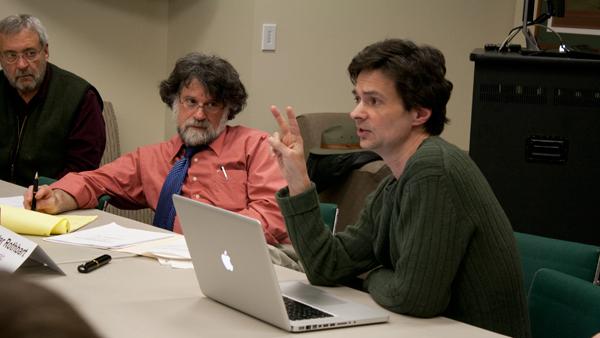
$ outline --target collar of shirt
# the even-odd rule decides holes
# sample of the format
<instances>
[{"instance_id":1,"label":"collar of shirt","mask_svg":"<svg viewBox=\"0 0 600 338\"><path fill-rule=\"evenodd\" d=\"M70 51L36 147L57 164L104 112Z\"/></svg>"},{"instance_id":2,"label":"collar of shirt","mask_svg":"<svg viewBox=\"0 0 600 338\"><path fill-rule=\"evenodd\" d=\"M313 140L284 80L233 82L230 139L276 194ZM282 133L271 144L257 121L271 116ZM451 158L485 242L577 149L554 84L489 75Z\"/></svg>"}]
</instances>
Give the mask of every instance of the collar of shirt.
<instances>
[{"instance_id":1,"label":"collar of shirt","mask_svg":"<svg viewBox=\"0 0 600 338\"><path fill-rule=\"evenodd\" d=\"M208 146L211 149L219 156L222 152L225 145L225 140L230 129L230 126L226 126L224 130L218 135L216 139L211 142ZM175 162L178 157L180 157L183 151L184 145L183 141L180 136L176 134L173 146L172 153L170 156L172 162Z\"/></svg>"}]
</instances>

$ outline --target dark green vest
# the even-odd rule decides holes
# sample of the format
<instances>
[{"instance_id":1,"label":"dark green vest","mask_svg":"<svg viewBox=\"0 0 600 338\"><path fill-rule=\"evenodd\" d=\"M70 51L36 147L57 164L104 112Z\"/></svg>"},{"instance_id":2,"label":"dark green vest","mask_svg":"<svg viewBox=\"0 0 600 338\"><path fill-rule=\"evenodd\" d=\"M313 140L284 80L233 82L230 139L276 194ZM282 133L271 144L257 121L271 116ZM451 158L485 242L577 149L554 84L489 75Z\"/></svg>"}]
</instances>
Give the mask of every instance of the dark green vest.
<instances>
[{"instance_id":1,"label":"dark green vest","mask_svg":"<svg viewBox=\"0 0 600 338\"><path fill-rule=\"evenodd\" d=\"M90 89L96 90L91 84L77 76L48 62L47 66L52 68L51 75L46 96L39 105L32 110L26 118L19 138L18 112L10 102L9 95L10 91L14 90L2 72L0 72L0 179L24 186L31 185L36 171L41 175L54 178L65 168L65 152L67 140L85 94ZM101 107L102 102L98 93Z\"/></svg>"}]
</instances>

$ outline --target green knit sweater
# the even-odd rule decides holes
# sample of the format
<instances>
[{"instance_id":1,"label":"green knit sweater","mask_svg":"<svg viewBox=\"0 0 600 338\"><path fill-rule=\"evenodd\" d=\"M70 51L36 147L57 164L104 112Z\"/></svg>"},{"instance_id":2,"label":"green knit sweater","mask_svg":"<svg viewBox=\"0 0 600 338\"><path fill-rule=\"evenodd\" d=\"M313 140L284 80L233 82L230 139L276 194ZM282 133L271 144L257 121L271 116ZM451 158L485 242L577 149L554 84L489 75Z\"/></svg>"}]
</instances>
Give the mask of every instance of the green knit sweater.
<instances>
[{"instance_id":1,"label":"green knit sweater","mask_svg":"<svg viewBox=\"0 0 600 338\"><path fill-rule=\"evenodd\" d=\"M511 225L487 182L473 161L461 150L438 137L428 137L409 160L400 179L388 176L369 197L356 224L348 226L346 230L333 236L326 230L320 217L318 197L314 188L291 198L286 188L276 194L285 219L289 235L312 284L333 285L370 270L364 285L375 301L389 311L421 317L445 316L480 327L515 337L530 337L529 322L518 254Z\"/></svg>"}]
</instances>

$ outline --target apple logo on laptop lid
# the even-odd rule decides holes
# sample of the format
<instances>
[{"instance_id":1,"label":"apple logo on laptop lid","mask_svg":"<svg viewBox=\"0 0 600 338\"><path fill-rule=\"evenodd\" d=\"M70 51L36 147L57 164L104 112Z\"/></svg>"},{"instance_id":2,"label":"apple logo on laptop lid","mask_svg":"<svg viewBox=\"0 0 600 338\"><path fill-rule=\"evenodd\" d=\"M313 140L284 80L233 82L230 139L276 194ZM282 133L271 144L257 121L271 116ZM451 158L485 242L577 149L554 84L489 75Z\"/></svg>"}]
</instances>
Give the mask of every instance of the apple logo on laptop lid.
<instances>
[{"instance_id":1,"label":"apple logo on laptop lid","mask_svg":"<svg viewBox=\"0 0 600 338\"><path fill-rule=\"evenodd\" d=\"M227 250L225 250L221 255L221 260L226 270L231 271L235 270L234 269L234 267L231 261L231 259L227 252Z\"/></svg>"}]
</instances>

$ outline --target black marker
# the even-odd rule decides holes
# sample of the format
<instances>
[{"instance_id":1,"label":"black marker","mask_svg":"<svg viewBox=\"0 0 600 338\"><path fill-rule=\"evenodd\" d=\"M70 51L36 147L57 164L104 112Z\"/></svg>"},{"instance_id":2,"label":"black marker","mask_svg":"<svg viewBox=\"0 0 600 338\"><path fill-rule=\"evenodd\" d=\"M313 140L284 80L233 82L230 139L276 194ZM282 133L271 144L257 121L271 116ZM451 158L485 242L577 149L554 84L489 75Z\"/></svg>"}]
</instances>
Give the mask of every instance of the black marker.
<instances>
[{"instance_id":1,"label":"black marker","mask_svg":"<svg viewBox=\"0 0 600 338\"><path fill-rule=\"evenodd\" d=\"M35 196L38 190L39 183L38 172L36 172L35 175L33 185L33 194L31 204L31 210L34 211L36 210L36 198Z\"/></svg>"},{"instance_id":2,"label":"black marker","mask_svg":"<svg viewBox=\"0 0 600 338\"><path fill-rule=\"evenodd\" d=\"M111 255L105 254L103 255L83 264L79 265L77 269L81 273L88 273L95 270L96 269L109 263L111 259Z\"/></svg>"}]
</instances>

